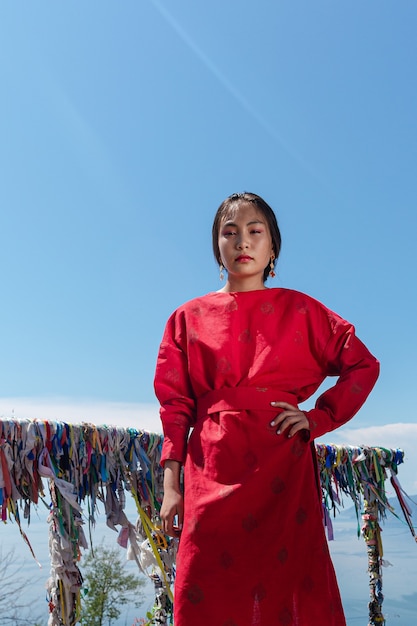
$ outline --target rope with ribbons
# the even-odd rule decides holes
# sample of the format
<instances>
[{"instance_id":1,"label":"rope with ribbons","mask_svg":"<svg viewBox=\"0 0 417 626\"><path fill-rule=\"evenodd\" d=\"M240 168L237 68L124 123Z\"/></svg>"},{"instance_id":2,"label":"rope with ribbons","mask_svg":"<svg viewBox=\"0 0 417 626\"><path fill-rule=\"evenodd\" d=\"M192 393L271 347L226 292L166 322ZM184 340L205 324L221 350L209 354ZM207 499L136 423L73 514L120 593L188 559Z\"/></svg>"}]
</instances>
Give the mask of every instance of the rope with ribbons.
<instances>
[{"instance_id":1,"label":"rope with ribbons","mask_svg":"<svg viewBox=\"0 0 417 626\"><path fill-rule=\"evenodd\" d=\"M163 626L173 623L173 589L177 540L164 536L160 529L159 513L163 494L163 476L160 464L162 435L135 429L85 423L77 425L56 421L0 419L0 513L2 521L15 520L24 539L32 551L29 538L22 528L21 515L29 522L32 505L45 504L49 510L49 546L51 562L51 574L47 584L49 605L49 626L74 626L79 623L82 607L81 592L83 575L78 567L82 550L92 547L92 537L99 504L103 504L108 526L118 532L117 542L137 564L139 569L154 582L155 602L147 624ZM385 487L388 471L405 519L415 537L409 506L397 478L397 468L405 457L401 450L316 444L326 523L329 540L333 535L331 516L337 513L345 495L353 501L357 515L359 535L361 514L363 523L362 533L367 544L371 594L369 609L371 626L382 624L382 547L379 524L388 511L395 513L386 496ZM133 497L138 515L135 523L130 522L125 512L126 492ZM49 486L50 504L46 500L44 480ZM83 528L88 528L89 542Z\"/></svg>"}]
</instances>

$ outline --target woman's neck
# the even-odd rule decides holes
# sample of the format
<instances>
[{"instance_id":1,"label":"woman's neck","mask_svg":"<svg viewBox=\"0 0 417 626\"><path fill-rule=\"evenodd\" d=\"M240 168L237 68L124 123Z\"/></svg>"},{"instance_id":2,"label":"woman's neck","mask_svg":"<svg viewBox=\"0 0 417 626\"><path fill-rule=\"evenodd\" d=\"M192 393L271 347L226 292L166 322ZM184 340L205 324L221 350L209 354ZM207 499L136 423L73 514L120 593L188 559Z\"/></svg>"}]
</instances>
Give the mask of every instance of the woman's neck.
<instances>
[{"instance_id":1,"label":"woman's neck","mask_svg":"<svg viewBox=\"0 0 417 626\"><path fill-rule=\"evenodd\" d=\"M262 290L267 289L263 281L259 281L258 277L254 277L253 281L249 279L243 280L235 280L228 278L224 287L218 291L226 293L235 292L245 292Z\"/></svg>"}]
</instances>

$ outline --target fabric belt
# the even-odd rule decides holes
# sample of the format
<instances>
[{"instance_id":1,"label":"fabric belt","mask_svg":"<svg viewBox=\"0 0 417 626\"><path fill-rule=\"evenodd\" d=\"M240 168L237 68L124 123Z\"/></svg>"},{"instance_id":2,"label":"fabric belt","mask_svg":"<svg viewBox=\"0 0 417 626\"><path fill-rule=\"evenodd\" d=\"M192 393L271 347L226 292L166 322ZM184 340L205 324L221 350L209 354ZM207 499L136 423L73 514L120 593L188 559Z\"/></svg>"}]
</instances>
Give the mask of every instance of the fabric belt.
<instances>
[{"instance_id":1,"label":"fabric belt","mask_svg":"<svg viewBox=\"0 0 417 626\"><path fill-rule=\"evenodd\" d=\"M232 388L224 388L210 391L197 399L197 419L216 412L228 410L267 410L277 412L277 407L271 407L271 401L286 402L293 405L297 405L298 401L297 397L293 394L274 388L254 387L244 387L240 386Z\"/></svg>"}]
</instances>

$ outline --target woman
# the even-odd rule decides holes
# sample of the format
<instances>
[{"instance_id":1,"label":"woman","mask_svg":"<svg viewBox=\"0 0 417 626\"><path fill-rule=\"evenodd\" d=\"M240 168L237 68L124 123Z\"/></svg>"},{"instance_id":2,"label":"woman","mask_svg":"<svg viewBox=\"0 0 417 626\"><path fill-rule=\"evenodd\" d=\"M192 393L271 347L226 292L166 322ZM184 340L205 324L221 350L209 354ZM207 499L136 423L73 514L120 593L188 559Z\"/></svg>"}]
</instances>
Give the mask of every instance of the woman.
<instances>
[{"instance_id":1,"label":"woman","mask_svg":"<svg viewBox=\"0 0 417 626\"><path fill-rule=\"evenodd\" d=\"M190 301L179 308L168 320L158 358L155 382L165 437L162 458L164 469L164 500L160 511L164 533L180 537L174 602L175 626L343 626L345 619L323 528L321 499L313 438L332 430L351 419L368 396L378 376L378 362L355 335L353 326L305 294L282 288L269 289L264 285L268 275L273 276L282 241L275 215L266 202L253 193L232 194L220 205L213 223L213 250L221 272L227 271L227 282L221 290ZM302 412L297 405L312 395L327 376L339 376L337 384L322 394L313 409ZM179 477L184 463L184 501Z\"/></svg>"}]
</instances>

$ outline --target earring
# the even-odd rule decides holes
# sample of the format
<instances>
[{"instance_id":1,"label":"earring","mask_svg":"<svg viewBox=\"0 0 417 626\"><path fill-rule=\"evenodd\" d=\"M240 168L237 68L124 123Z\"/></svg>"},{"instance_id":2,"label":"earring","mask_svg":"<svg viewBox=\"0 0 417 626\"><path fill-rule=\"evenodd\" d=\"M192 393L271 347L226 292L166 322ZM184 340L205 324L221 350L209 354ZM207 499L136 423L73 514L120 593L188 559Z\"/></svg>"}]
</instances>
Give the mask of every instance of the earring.
<instances>
[{"instance_id":1,"label":"earring","mask_svg":"<svg viewBox=\"0 0 417 626\"><path fill-rule=\"evenodd\" d=\"M274 278L276 274L275 275L274 266L275 255L272 252L270 262L270 267L269 276L272 278Z\"/></svg>"},{"instance_id":2,"label":"earring","mask_svg":"<svg viewBox=\"0 0 417 626\"><path fill-rule=\"evenodd\" d=\"M219 274L220 281L223 281L224 279L224 271L223 273L224 267L222 263L221 262L219 268L220 272L220 276Z\"/></svg>"}]
</instances>

